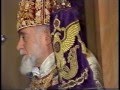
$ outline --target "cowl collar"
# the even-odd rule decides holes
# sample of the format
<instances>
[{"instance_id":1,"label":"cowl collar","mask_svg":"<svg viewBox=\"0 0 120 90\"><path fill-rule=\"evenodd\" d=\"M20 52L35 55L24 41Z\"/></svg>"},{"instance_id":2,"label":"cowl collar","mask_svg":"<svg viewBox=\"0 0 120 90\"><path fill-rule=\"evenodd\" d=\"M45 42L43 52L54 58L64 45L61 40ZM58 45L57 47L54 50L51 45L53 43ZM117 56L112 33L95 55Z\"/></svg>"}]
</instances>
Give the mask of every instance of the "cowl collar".
<instances>
[{"instance_id":1,"label":"cowl collar","mask_svg":"<svg viewBox=\"0 0 120 90\"><path fill-rule=\"evenodd\" d=\"M53 51L44 61L41 65L39 69L39 67L34 67L32 70L32 72L33 76L37 76L37 77L41 78L47 75L52 71L55 66L55 59Z\"/></svg>"}]
</instances>

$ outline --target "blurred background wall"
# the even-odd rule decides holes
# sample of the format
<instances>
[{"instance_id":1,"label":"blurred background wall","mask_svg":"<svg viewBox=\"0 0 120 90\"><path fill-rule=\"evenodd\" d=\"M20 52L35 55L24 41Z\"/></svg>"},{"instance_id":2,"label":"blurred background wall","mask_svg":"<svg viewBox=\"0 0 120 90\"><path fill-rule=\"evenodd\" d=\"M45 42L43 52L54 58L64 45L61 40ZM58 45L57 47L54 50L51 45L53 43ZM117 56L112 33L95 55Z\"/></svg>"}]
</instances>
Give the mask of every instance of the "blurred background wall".
<instances>
[{"instance_id":1,"label":"blurred background wall","mask_svg":"<svg viewBox=\"0 0 120 90\"><path fill-rule=\"evenodd\" d=\"M118 27L118 1L120 0L94 0L95 10L95 18L96 32L97 48L98 57L101 61L102 62L103 76L104 84L106 88L117 88L118 86L118 79L119 81L118 74L118 32L119 34Z\"/></svg>"},{"instance_id":2,"label":"blurred background wall","mask_svg":"<svg viewBox=\"0 0 120 90\"><path fill-rule=\"evenodd\" d=\"M103 70L103 78L105 87L112 88L117 88L118 86L118 0L84 0L85 2L85 9L86 27L86 31L88 48L92 51L97 58ZM18 51L17 53L16 47L18 40L18 35L16 31L16 16L18 8L18 2L21 0L3 0L1 1L2 11L2 34L5 34L7 38L6 42L4 42L1 46L2 50L1 66L1 73L2 85L2 89L9 89L13 90L18 89L22 89L28 86L29 82L29 80L24 76L20 74L19 69L20 64L21 60L21 56L20 58Z\"/></svg>"},{"instance_id":3,"label":"blurred background wall","mask_svg":"<svg viewBox=\"0 0 120 90\"><path fill-rule=\"evenodd\" d=\"M119 81L118 74L118 33L119 35L118 28L118 0L85 0L86 24L87 30L86 28L87 38L88 48L94 53L98 60L101 66L103 71L103 75L104 87L107 88L118 88L118 79Z\"/></svg>"},{"instance_id":4,"label":"blurred background wall","mask_svg":"<svg viewBox=\"0 0 120 90\"><path fill-rule=\"evenodd\" d=\"M2 55L1 62L1 80L2 78L1 83L2 89L15 90L21 89L25 88L28 84L28 82L27 78L20 74L19 69L20 64L21 60L21 56L20 58L18 51L17 53L16 47L18 39L18 35L16 29L16 18L18 3L19 0L3 0L1 1L2 3L1 2L2 9L1 7L2 11L2 19L1 17L2 21L2 29L1 33L5 35L7 38L5 42L3 43L2 44L1 49L2 47L2 51L1 55L2 53L1 57Z\"/></svg>"}]
</instances>

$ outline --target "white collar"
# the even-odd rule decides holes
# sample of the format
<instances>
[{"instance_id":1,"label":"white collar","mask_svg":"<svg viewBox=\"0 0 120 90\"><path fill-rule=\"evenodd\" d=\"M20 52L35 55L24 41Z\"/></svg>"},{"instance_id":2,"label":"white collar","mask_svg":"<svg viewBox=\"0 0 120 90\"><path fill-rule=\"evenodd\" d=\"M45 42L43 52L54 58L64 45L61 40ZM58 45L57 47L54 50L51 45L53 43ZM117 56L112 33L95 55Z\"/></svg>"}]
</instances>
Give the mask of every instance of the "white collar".
<instances>
[{"instance_id":1,"label":"white collar","mask_svg":"<svg viewBox=\"0 0 120 90\"><path fill-rule=\"evenodd\" d=\"M52 66L56 65L55 64L55 60L54 53L52 53L44 60L45 61L41 64L40 69L39 71L38 67L34 67L32 70L33 76L35 76L35 75L42 78L43 77L49 74L52 70Z\"/></svg>"}]
</instances>

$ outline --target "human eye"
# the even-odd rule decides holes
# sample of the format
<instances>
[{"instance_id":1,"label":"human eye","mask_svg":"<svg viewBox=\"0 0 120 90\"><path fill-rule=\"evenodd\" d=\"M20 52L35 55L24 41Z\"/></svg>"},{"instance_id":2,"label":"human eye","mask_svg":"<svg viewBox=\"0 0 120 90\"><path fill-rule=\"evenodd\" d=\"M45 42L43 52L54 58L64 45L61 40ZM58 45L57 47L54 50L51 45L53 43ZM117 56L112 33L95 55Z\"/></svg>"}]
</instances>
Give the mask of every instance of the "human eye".
<instances>
[{"instance_id":1,"label":"human eye","mask_svg":"<svg viewBox=\"0 0 120 90\"><path fill-rule=\"evenodd\" d=\"M27 39L25 35L23 34L22 33L21 38L25 41L27 41Z\"/></svg>"}]
</instances>

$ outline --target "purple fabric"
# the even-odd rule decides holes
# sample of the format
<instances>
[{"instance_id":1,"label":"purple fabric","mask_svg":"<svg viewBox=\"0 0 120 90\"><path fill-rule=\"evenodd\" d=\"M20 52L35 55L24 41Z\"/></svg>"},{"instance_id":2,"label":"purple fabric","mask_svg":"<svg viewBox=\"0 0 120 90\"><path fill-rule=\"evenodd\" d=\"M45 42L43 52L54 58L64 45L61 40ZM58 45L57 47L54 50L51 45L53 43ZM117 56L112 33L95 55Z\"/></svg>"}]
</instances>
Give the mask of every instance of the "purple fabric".
<instances>
[{"instance_id":1,"label":"purple fabric","mask_svg":"<svg viewBox=\"0 0 120 90\"><path fill-rule=\"evenodd\" d=\"M51 32L53 32L54 27L53 26L53 22L55 18L56 14L58 16L60 21L62 22L60 26L62 27L66 27L66 26L74 21L78 20L78 18L79 12L78 14L77 10L74 9L73 11L72 8L68 8L66 9L61 9L56 12L52 13L51 16L51 20L50 18L51 22L50 20L51 24Z\"/></svg>"},{"instance_id":2,"label":"purple fabric","mask_svg":"<svg viewBox=\"0 0 120 90\"><path fill-rule=\"evenodd\" d=\"M78 88L80 89L85 88L94 88L96 87L95 83L93 79L93 74L92 70L91 70L87 60L83 53L82 52L81 45L78 41L78 38L76 37L74 45L71 47L75 47L73 46L78 45L81 47L78 49L77 50L77 60L79 65L79 69L78 72L75 77L72 78L72 80L74 80L82 75L80 74L86 69L84 68L88 68L89 71L88 72L89 76L88 74L88 79L84 81L81 85L78 85L72 88L75 88L73 89ZM53 22L54 21L56 14L58 17L58 18L60 21L61 22L60 27L65 27L71 23L77 20L78 20L78 14L79 14L77 10L74 8L64 8L66 9L61 9L56 12L52 13L51 16L51 31L52 33L54 29ZM68 55L68 51L69 52L68 50L64 55L64 56L67 60ZM61 36L61 40L64 36L64 35L63 32L60 32L63 36ZM69 81L64 79L64 81L68 82ZM69 63L66 64L69 66ZM55 86L56 88L57 86L57 85ZM54 88L54 86L52 87Z\"/></svg>"},{"instance_id":3,"label":"purple fabric","mask_svg":"<svg viewBox=\"0 0 120 90\"><path fill-rule=\"evenodd\" d=\"M85 0L67 0L72 4L70 5L79 11L79 18L81 29L80 35L82 40L86 45L87 47L87 43L86 30L86 26L85 22L86 24L85 11Z\"/></svg>"}]
</instances>

